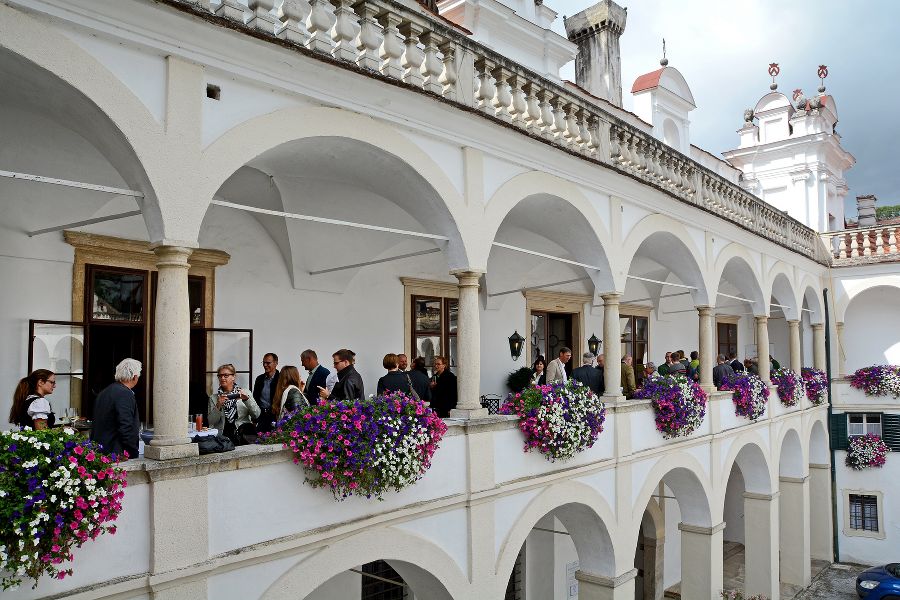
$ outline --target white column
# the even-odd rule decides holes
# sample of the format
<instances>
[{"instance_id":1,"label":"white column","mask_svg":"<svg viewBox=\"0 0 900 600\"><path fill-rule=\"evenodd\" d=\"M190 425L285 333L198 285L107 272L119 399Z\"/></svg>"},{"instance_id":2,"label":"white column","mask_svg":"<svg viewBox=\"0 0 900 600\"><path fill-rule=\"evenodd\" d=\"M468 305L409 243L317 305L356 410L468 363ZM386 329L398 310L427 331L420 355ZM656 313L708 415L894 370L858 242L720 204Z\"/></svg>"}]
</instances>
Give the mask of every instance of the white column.
<instances>
[{"instance_id":1,"label":"white column","mask_svg":"<svg viewBox=\"0 0 900 600\"><path fill-rule=\"evenodd\" d=\"M187 435L190 332L190 313L188 291L188 259L192 252L189 248L174 246L159 246L154 249L158 273L156 297L153 378L153 412L154 436L150 444L145 447L145 457L159 460L164 460L198 455L198 446L192 443Z\"/></svg>"},{"instance_id":2,"label":"white column","mask_svg":"<svg viewBox=\"0 0 900 600\"><path fill-rule=\"evenodd\" d=\"M635 579L638 569L631 569L625 573L613 578L583 571L576 571L575 577L578 582L578 600L633 600L635 596Z\"/></svg>"},{"instance_id":3,"label":"white column","mask_svg":"<svg viewBox=\"0 0 900 600\"><path fill-rule=\"evenodd\" d=\"M799 374L802 367L801 344L801 333L800 328L801 324L799 320L788 320L789 332L789 347L790 369Z\"/></svg>"},{"instance_id":4,"label":"white column","mask_svg":"<svg viewBox=\"0 0 900 600\"><path fill-rule=\"evenodd\" d=\"M483 409L480 404L480 316L478 295L480 272L465 270L451 273L458 278L459 300L457 340L458 397L456 409L451 410L451 417L468 419L488 416L487 409Z\"/></svg>"},{"instance_id":5,"label":"white column","mask_svg":"<svg viewBox=\"0 0 900 600\"><path fill-rule=\"evenodd\" d=\"M812 324L813 334L813 353L814 367L819 370L826 371L826 358L825 339L824 324Z\"/></svg>"},{"instance_id":6,"label":"white column","mask_svg":"<svg viewBox=\"0 0 900 600\"><path fill-rule=\"evenodd\" d=\"M772 600L776 600L779 596L778 562L779 558L778 494L763 494L744 492L745 573L744 591L747 596L761 594Z\"/></svg>"},{"instance_id":7,"label":"white column","mask_svg":"<svg viewBox=\"0 0 900 600\"><path fill-rule=\"evenodd\" d=\"M794 585L807 586L811 579L810 531L809 512L810 501L809 488L809 477L780 477L780 545L781 553L780 564L781 580ZM830 490L829 494L817 500L830 505Z\"/></svg>"},{"instance_id":8,"label":"white column","mask_svg":"<svg viewBox=\"0 0 900 600\"><path fill-rule=\"evenodd\" d=\"M770 364L769 353L768 316L756 316L757 340L757 349L759 376L766 385L770 384Z\"/></svg>"},{"instance_id":9,"label":"white column","mask_svg":"<svg viewBox=\"0 0 900 600\"><path fill-rule=\"evenodd\" d=\"M621 396L622 392L621 385L621 339L619 315L619 304L620 294L616 293L601 295L604 302L604 321L603 325L604 335L604 346L605 363L604 374L605 386L604 395L609 396Z\"/></svg>"},{"instance_id":10,"label":"white column","mask_svg":"<svg viewBox=\"0 0 900 600\"><path fill-rule=\"evenodd\" d=\"M707 306L698 306L697 308L699 315L699 349L700 371L700 384L703 389L708 392L716 390L713 381L713 367L716 363L716 355L714 339L714 308Z\"/></svg>"},{"instance_id":11,"label":"white column","mask_svg":"<svg viewBox=\"0 0 900 600\"><path fill-rule=\"evenodd\" d=\"M835 326L837 339L837 353L838 359L837 363L839 376L846 376L846 358L844 350L844 322L836 322Z\"/></svg>"},{"instance_id":12,"label":"white column","mask_svg":"<svg viewBox=\"0 0 900 600\"><path fill-rule=\"evenodd\" d=\"M810 502L809 506L810 512L810 555L812 559L826 560L830 562L833 560L832 505L830 501L821 501L830 498L831 491L830 464L815 464L811 463L809 475L809 498L816 498L817 502Z\"/></svg>"},{"instance_id":13,"label":"white column","mask_svg":"<svg viewBox=\"0 0 900 600\"><path fill-rule=\"evenodd\" d=\"M722 522L712 527L699 526L679 523L678 527L681 533L681 555L682 559L681 572L681 597L685 599L698 600L717 600L723 587L723 531L726 523Z\"/></svg>"}]
</instances>

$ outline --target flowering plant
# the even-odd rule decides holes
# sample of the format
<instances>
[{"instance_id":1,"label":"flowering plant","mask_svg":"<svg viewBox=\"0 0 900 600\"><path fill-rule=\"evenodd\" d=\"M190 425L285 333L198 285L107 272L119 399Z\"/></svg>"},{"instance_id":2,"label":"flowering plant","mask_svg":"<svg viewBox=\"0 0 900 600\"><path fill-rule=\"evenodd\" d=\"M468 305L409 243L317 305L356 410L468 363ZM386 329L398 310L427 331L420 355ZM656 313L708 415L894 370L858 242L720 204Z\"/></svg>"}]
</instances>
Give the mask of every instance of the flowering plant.
<instances>
[{"instance_id":1,"label":"flowering plant","mask_svg":"<svg viewBox=\"0 0 900 600\"><path fill-rule=\"evenodd\" d=\"M500 414L514 414L520 417L519 426L525 437L524 451L537 449L551 462L570 459L583 450L592 447L602 430L605 419L605 405L589 388L574 380L563 383L558 382L548 385L531 387L519 393L509 394L500 409Z\"/></svg>"},{"instance_id":2,"label":"flowering plant","mask_svg":"<svg viewBox=\"0 0 900 600\"><path fill-rule=\"evenodd\" d=\"M745 596L743 591L735 590L724 590L720 592L721 598L725 600L770 600L767 596L760 594L761 595Z\"/></svg>"},{"instance_id":3,"label":"flowering plant","mask_svg":"<svg viewBox=\"0 0 900 600\"><path fill-rule=\"evenodd\" d=\"M802 368L801 373L806 390L807 398L815 405L819 405L826 401L828 381L826 373L821 370L813 368Z\"/></svg>"},{"instance_id":4,"label":"flowering plant","mask_svg":"<svg viewBox=\"0 0 900 600\"><path fill-rule=\"evenodd\" d=\"M126 472L118 467L116 456L103 454L95 443L77 438L73 429L26 430L0 432L0 567L3 589L16 588L26 576L34 580L36 588L39 576L48 575L60 579L73 574L73 568L61 568L63 562L73 560L73 549L105 532L115 534L116 526L109 524L118 518L126 484Z\"/></svg>"},{"instance_id":5,"label":"flowering plant","mask_svg":"<svg viewBox=\"0 0 900 600\"><path fill-rule=\"evenodd\" d=\"M756 420L764 414L769 394L768 386L756 375L744 371L731 376L726 376L720 389L733 391L733 399L736 415L745 417L751 420Z\"/></svg>"},{"instance_id":6,"label":"flowering plant","mask_svg":"<svg viewBox=\"0 0 900 600\"><path fill-rule=\"evenodd\" d=\"M877 365L856 370L850 377L850 385L855 388L861 389L869 396L891 396L895 398L900 397L900 366L892 365Z\"/></svg>"},{"instance_id":7,"label":"flowering plant","mask_svg":"<svg viewBox=\"0 0 900 600\"><path fill-rule=\"evenodd\" d=\"M846 459L846 466L856 470L860 470L871 467L881 468L885 463L887 454L890 450L885 443L879 436L870 433L863 436L855 436L850 438Z\"/></svg>"},{"instance_id":8,"label":"flowering plant","mask_svg":"<svg viewBox=\"0 0 900 600\"><path fill-rule=\"evenodd\" d=\"M301 464L308 474L305 481L314 487L328 487L338 500L352 495L381 498L390 489L397 491L418 481L431 465L431 460L447 428L442 419L423 402L399 392L395 392L362 400L327 402L290 413L277 423L272 434L264 438L263 443L280 443L293 452L295 464Z\"/></svg>"},{"instance_id":9,"label":"flowering plant","mask_svg":"<svg viewBox=\"0 0 900 600\"><path fill-rule=\"evenodd\" d=\"M686 377L680 375L663 377L658 375L654 375L645 381L643 388L635 394L635 398L651 399L655 414L656 426L666 439L690 435L700 426L705 416L707 401L707 395L697 383L689 381Z\"/></svg>"},{"instance_id":10,"label":"flowering plant","mask_svg":"<svg viewBox=\"0 0 900 600\"><path fill-rule=\"evenodd\" d=\"M797 405L802 399L806 393L803 380L796 372L786 368L779 368L772 373L771 378L772 382L776 384L778 395L783 405L789 407Z\"/></svg>"}]
</instances>

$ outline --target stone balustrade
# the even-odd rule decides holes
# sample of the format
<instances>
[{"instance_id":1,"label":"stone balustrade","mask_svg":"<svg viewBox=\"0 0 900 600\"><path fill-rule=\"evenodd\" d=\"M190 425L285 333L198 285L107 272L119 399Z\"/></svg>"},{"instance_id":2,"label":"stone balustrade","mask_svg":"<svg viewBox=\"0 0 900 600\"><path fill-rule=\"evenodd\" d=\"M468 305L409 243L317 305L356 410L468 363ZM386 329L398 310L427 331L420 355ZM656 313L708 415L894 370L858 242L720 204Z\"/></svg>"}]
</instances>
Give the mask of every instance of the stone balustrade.
<instances>
[{"instance_id":1,"label":"stone balustrade","mask_svg":"<svg viewBox=\"0 0 900 600\"><path fill-rule=\"evenodd\" d=\"M464 30L430 13L416 3L386 0L284 0L275 16L275 0L221 0L216 5L207 0L161 0L167 4L226 21L231 28L242 27L258 36L267 35L315 55L327 56L376 77L388 78L469 108L594 162L598 162L653 186L671 196L716 215L773 242L827 265L831 255L818 239L816 232L604 109L592 96L545 78L469 38Z\"/></svg>"},{"instance_id":2,"label":"stone balustrade","mask_svg":"<svg viewBox=\"0 0 900 600\"><path fill-rule=\"evenodd\" d=\"M897 243L900 238L900 224L891 224L864 228L850 229L827 233L822 235L823 240L832 253L834 266L850 265L875 262L891 262L900 260L900 248Z\"/></svg>"}]
</instances>

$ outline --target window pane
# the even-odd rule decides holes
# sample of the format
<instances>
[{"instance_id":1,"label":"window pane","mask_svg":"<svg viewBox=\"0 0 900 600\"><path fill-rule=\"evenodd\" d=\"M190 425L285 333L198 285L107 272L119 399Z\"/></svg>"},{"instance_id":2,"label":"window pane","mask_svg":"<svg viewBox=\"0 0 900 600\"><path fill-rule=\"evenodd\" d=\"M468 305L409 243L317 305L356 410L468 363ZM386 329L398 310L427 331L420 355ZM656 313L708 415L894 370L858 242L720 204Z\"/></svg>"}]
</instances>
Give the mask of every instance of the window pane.
<instances>
[{"instance_id":1,"label":"window pane","mask_svg":"<svg viewBox=\"0 0 900 600\"><path fill-rule=\"evenodd\" d=\"M648 319L645 317L635 317L635 330L634 339L637 341L641 341L645 342L648 341Z\"/></svg>"},{"instance_id":2,"label":"window pane","mask_svg":"<svg viewBox=\"0 0 900 600\"><path fill-rule=\"evenodd\" d=\"M547 360L546 332L546 326L545 315L541 313L533 313L531 316L531 342L532 352L531 363L539 356L543 356Z\"/></svg>"},{"instance_id":3,"label":"window pane","mask_svg":"<svg viewBox=\"0 0 900 600\"><path fill-rule=\"evenodd\" d=\"M414 350L414 357L424 357L426 362L426 366L431 367L433 363L434 356L440 353L441 349L441 336L416 336L415 340L416 346Z\"/></svg>"},{"instance_id":4,"label":"window pane","mask_svg":"<svg viewBox=\"0 0 900 600\"><path fill-rule=\"evenodd\" d=\"M458 300L447 300L449 317L448 315L449 329L449 333L457 333L458 311Z\"/></svg>"},{"instance_id":5,"label":"window pane","mask_svg":"<svg viewBox=\"0 0 900 600\"><path fill-rule=\"evenodd\" d=\"M416 299L414 303L415 311L415 327L416 331L441 331L441 303L440 299Z\"/></svg>"},{"instance_id":6,"label":"window pane","mask_svg":"<svg viewBox=\"0 0 900 600\"><path fill-rule=\"evenodd\" d=\"M191 317L191 325L202 325L203 307L204 285L203 279L197 278L189 278L188 285L189 301L189 305Z\"/></svg>"},{"instance_id":7,"label":"window pane","mask_svg":"<svg viewBox=\"0 0 900 600\"><path fill-rule=\"evenodd\" d=\"M624 343L632 340L632 319L629 317L620 317L620 323L621 339Z\"/></svg>"},{"instance_id":8,"label":"window pane","mask_svg":"<svg viewBox=\"0 0 900 600\"><path fill-rule=\"evenodd\" d=\"M449 336L449 365L453 371L457 366L457 336Z\"/></svg>"},{"instance_id":9,"label":"window pane","mask_svg":"<svg viewBox=\"0 0 900 600\"><path fill-rule=\"evenodd\" d=\"M848 436L861 436L865 433L863 424L856 424L852 423L848 425Z\"/></svg>"},{"instance_id":10,"label":"window pane","mask_svg":"<svg viewBox=\"0 0 900 600\"><path fill-rule=\"evenodd\" d=\"M852 414L848 415L849 424L864 424L864 416L860 414Z\"/></svg>"},{"instance_id":11,"label":"window pane","mask_svg":"<svg viewBox=\"0 0 900 600\"><path fill-rule=\"evenodd\" d=\"M93 295L92 318L100 320L129 321L143 321L143 296L145 278L143 274L122 273L102 271L94 271L92 285Z\"/></svg>"},{"instance_id":12,"label":"window pane","mask_svg":"<svg viewBox=\"0 0 900 600\"><path fill-rule=\"evenodd\" d=\"M58 374L63 373L81 374L83 370L82 362L83 358L84 327L76 325L35 323L32 356L33 369L46 368Z\"/></svg>"}]
</instances>

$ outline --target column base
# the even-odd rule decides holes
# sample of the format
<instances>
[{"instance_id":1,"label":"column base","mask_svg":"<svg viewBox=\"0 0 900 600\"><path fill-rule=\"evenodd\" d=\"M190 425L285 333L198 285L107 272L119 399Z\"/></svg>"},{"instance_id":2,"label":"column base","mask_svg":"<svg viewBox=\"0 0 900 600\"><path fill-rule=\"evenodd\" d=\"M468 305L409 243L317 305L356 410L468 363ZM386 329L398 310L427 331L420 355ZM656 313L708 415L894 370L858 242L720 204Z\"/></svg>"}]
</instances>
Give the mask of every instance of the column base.
<instances>
[{"instance_id":1,"label":"column base","mask_svg":"<svg viewBox=\"0 0 900 600\"><path fill-rule=\"evenodd\" d=\"M198 444L190 443L185 444L169 445L162 446L149 444L145 445L144 458L155 460L169 460L181 458L199 457L199 448Z\"/></svg>"},{"instance_id":2,"label":"column base","mask_svg":"<svg viewBox=\"0 0 900 600\"><path fill-rule=\"evenodd\" d=\"M579 583L578 600L632 600L635 596L635 578L638 573L638 569L633 569L614 578L578 570L575 575L576 579Z\"/></svg>"},{"instance_id":3,"label":"column base","mask_svg":"<svg viewBox=\"0 0 900 600\"><path fill-rule=\"evenodd\" d=\"M700 384L701 389L708 395L715 392L719 391L717 387L714 385L708 385Z\"/></svg>"},{"instance_id":4,"label":"column base","mask_svg":"<svg viewBox=\"0 0 900 600\"><path fill-rule=\"evenodd\" d=\"M489 415L488 409L484 408L480 408L476 409L450 409L450 418L457 419L462 419L466 420L484 418L488 417Z\"/></svg>"}]
</instances>

